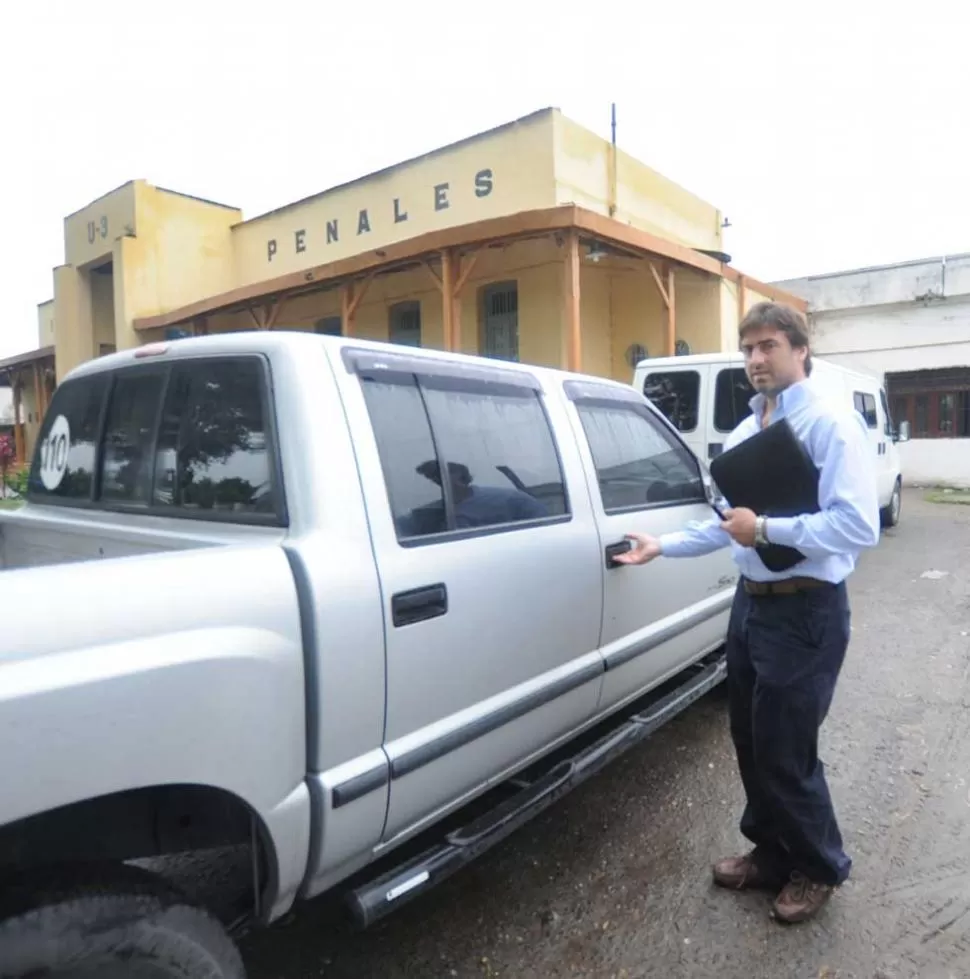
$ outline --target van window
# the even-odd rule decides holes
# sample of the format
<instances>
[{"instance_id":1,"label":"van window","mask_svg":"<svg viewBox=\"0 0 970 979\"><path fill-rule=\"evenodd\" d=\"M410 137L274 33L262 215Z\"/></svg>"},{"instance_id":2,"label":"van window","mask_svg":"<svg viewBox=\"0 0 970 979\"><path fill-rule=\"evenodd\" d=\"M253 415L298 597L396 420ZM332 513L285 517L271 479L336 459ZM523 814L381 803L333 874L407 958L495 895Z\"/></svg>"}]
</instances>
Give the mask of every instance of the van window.
<instances>
[{"instance_id":1,"label":"van window","mask_svg":"<svg viewBox=\"0 0 970 979\"><path fill-rule=\"evenodd\" d=\"M577 407L594 462L604 509L608 514L667 504L703 501L705 497L697 463L683 446L651 416L646 406L630 403L578 402Z\"/></svg>"},{"instance_id":2,"label":"van window","mask_svg":"<svg viewBox=\"0 0 970 979\"><path fill-rule=\"evenodd\" d=\"M731 433L751 412L749 401L756 394L743 368L724 368L718 372L715 386L714 403L714 426L717 431L723 433Z\"/></svg>"},{"instance_id":3,"label":"van window","mask_svg":"<svg viewBox=\"0 0 970 979\"><path fill-rule=\"evenodd\" d=\"M876 429L878 426L878 418L875 398L872 394L860 392L854 392L853 399L855 408L863 417L867 426L871 429Z\"/></svg>"},{"instance_id":4,"label":"van window","mask_svg":"<svg viewBox=\"0 0 970 979\"><path fill-rule=\"evenodd\" d=\"M893 416L891 412L885 390L880 389L880 397L884 418L884 435L888 438L893 438L895 434Z\"/></svg>"},{"instance_id":5,"label":"van window","mask_svg":"<svg viewBox=\"0 0 970 979\"><path fill-rule=\"evenodd\" d=\"M680 370L674 371L649 373L645 378L643 393L667 418L680 432L687 433L695 431L698 423L700 388L700 375L697 371Z\"/></svg>"},{"instance_id":6,"label":"van window","mask_svg":"<svg viewBox=\"0 0 970 979\"><path fill-rule=\"evenodd\" d=\"M104 373L67 380L57 388L39 434L28 484L28 495L40 502L82 502L91 499L102 411L108 380Z\"/></svg>"},{"instance_id":7,"label":"van window","mask_svg":"<svg viewBox=\"0 0 970 979\"><path fill-rule=\"evenodd\" d=\"M406 541L443 533L488 529L502 529L568 515L569 511L562 471L550 424L536 392L529 388L486 388L458 379L405 375L382 377L362 375L361 380L380 456L398 540ZM447 486L441 473L447 473Z\"/></svg>"}]
</instances>

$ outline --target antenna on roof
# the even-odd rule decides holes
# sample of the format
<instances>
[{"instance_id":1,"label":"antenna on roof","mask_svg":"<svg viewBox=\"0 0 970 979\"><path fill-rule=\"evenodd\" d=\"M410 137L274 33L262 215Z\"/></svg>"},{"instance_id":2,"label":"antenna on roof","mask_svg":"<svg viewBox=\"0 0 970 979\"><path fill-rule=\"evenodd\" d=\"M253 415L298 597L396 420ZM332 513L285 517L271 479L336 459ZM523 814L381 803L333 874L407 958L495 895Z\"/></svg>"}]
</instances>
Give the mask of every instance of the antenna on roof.
<instances>
[{"instance_id":1,"label":"antenna on roof","mask_svg":"<svg viewBox=\"0 0 970 979\"><path fill-rule=\"evenodd\" d=\"M616 136L616 104L614 101L611 105L611 143L608 151L609 173L609 192L608 211L610 218L614 217L617 211L617 159Z\"/></svg>"}]
</instances>

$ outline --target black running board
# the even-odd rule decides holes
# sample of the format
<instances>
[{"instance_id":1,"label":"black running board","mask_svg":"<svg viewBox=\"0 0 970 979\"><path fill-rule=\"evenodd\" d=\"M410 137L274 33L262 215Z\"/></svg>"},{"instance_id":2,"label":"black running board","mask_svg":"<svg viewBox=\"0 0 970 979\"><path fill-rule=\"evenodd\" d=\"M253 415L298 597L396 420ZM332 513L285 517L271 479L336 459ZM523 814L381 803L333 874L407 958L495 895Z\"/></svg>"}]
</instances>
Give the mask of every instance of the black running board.
<instances>
[{"instance_id":1,"label":"black running board","mask_svg":"<svg viewBox=\"0 0 970 979\"><path fill-rule=\"evenodd\" d=\"M558 764L506 800L467 824L447 834L441 842L387 873L348 892L345 898L355 923L362 928L368 927L428 890L480 856L578 785L639 743L720 683L726 677L726 662L722 652L714 660L708 659L691 670L686 680L654 703L623 721L607 735Z\"/></svg>"}]
</instances>

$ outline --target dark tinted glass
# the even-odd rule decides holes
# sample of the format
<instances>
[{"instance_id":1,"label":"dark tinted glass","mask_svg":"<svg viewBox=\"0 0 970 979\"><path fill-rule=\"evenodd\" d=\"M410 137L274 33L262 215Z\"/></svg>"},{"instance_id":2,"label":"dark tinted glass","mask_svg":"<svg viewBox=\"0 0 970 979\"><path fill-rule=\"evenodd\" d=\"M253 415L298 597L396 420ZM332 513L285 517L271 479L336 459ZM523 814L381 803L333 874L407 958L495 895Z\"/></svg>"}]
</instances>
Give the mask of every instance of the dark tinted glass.
<instances>
[{"instance_id":1,"label":"dark tinted glass","mask_svg":"<svg viewBox=\"0 0 970 979\"><path fill-rule=\"evenodd\" d=\"M421 393L414 378L407 376L388 380L362 377L363 390L379 452L391 509L398 537L403 539L441 533L448 529L442 490L438 482L426 475L437 463L437 457Z\"/></svg>"},{"instance_id":2,"label":"dark tinted glass","mask_svg":"<svg viewBox=\"0 0 970 979\"><path fill-rule=\"evenodd\" d=\"M862 415L868 427L874 429L878 427L878 417L875 397L870 393L854 392L853 399L855 409Z\"/></svg>"},{"instance_id":3,"label":"dark tinted glass","mask_svg":"<svg viewBox=\"0 0 970 979\"><path fill-rule=\"evenodd\" d=\"M105 430L101 472L101 500L147 505L151 497L153 467L152 453L155 427L164 383L164 374L135 371L117 375L111 392Z\"/></svg>"},{"instance_id":4,"label":"dark tinted glass","mask_svg":"<svg viewBox=\"0 0 970 979\"><path fill-rule=\"evenodd\" d=\"M102 407L108 379L104 374L67 381L57 388L40 432L29 481L29 494L49 500L88 500L91 496Z\"/></svg>"},{"instance_id":5,"label":"dark tinted glass","mask_svg":"<svg viewBox=\"0 0 970 979\"><path fill-rule=\"evenodd\" d=\"M262 367L256 359L241 358L180 364L173 368L163 410L156 452L154 501L156 505L171 504L188 510L239 513L270 514L279 511L262 396Z\"/></svg>"},{"instance_id":6,"label":"dark tinted glass","mask_svg":"<svg viewBox=\"0 0 970 979\"><path fill-rule=\"evenodd\" d=\"M697 428L700 387L700 375L695 371L650 372L645 379L643 393L668 419L680 432L692 432Z\"/></svg>"},{"instance_id":7,"label":"dark tinted glass","mask_svg":"<svg viewBox=\"0 0 970 979\"><path fill-rule=\"evenodd\" d=\"M604 507L607 513L667 503L703 501L705 497L698 466L685 448L674 441L657 420L649 417L647 409L629 405L579 404L579 413L591 449Z\"/></svg>"},{"instance_id":8,"label":"dark tinted glass","mask_svg":"<svg viewBox=\"0 0 970 979\"><path fill-rule=\"evenodd\" d=\"M880 399L884 415L884 434L888 437L894 436L894 421L885 391L880 389Z\"/></svg>"},{"instance_id":9,"label":"dark tinted glass","mask_svg":"<svg viewBox=\"0 0 970 979\"><path fill-rule=\"evenodd\" d=\"M529 389L475 390L459 382L446 383L433 379L421 383L438 451L449 464L456 529L487 527L560 516L568 512L562 472L550 425L536 393ZM436 466L432 478L438 478Z\"/></svg>"},{"instance_id":10,"label":"dark tinted glass","mask_svg":"<svg viewBox=\"0 0 970 979\"><path fill-rule=\"evenodd\" d=\"M716 430L722 433L730 433L752 412L749 403L755 392L742 368L725 368L718 372L715 385L714 425Z\"/></svg>"}]
</instances>

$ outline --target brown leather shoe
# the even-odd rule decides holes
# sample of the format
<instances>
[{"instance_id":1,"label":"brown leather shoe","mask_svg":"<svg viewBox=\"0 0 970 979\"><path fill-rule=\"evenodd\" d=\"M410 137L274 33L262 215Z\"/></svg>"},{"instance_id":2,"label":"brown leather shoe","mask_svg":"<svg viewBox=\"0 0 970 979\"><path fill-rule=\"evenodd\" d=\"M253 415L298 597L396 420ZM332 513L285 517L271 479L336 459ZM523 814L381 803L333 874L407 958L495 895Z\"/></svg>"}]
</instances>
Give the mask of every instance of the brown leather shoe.
<instances>
[{"instance_id":1,"label":"brown leather shoe","mask_svg":"<svg viewBox=\"0 0 970 979\"><path fill-rule=\"evenodd\" d=\"M745 855L724 858L716 862L713 867L713 876L715 884L722 887L736 890L753 889L775 889L782 883L778 876L764 871L758 867L752 852Z\"/></svg>"},{"instance_id":2,"label":"brown leather shoe","mask_svg":"<svg viewBox=\"0 0 970 979\"><path fill-rule=\"evenodd\" d=\"M774 917L781 922L794 924L804 922L815 916L830 899L835 890L835 886L812 881L799 872L794 872L774 903L773 908Z\"/></svg>"}]
</instances>

